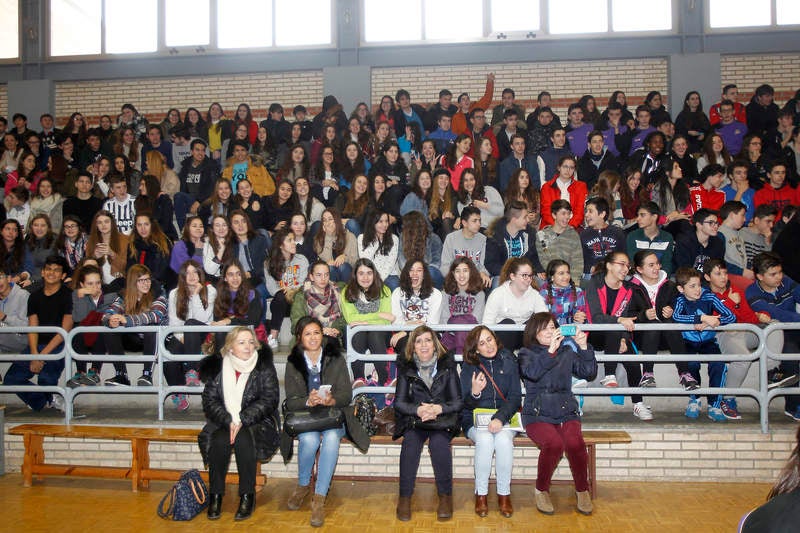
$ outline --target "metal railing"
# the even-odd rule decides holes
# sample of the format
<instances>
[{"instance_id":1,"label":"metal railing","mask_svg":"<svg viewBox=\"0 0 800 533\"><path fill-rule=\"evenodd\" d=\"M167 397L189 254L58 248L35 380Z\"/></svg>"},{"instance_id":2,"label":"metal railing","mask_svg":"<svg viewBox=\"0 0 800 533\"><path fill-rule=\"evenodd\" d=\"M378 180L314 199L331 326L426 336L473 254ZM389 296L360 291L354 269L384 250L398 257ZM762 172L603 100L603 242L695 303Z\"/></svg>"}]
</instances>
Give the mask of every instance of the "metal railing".
<instances>
[{"instance_id":1,"label":"metal railing","mask_svg":"<svg viewBox=\"0 0 800 533\"><path fill-rule=\"evenodd\" d=\"M153 386L120 387L104 386L71 388L64 386L14 385L0 385L0 393L35 392L49 392L63 396L65 405L65 424L74 418L74 399L81 394L155 394L158 399L158 420L164 420L164 401L172 394L200 394L203 388L184 386L169 386L164 378L164 363L200 361L204 354L172 354L164 343L170 334L191 332L214 333L230 331L233 326L148 326L112 329L103 326L77 327L68 332L59 327L3 327L0 334L38 332L59 334L67 340L58 353L46 355L22 354L0 354L0 361L65 360L65 380L72 374L72 361L85 361L139 363L153 362ZM800 330L800 323L772 323L763 329L751 324L735 324L718 327L715 331L745 331L754 334L758 340L758 347L751 353L713 355L681 354L597 354L597 361L673 363L683 361L721 361L725 362L744 361L757 363L759 380L756 388L708 387L687 391L680 387L647 388L635 387L602 388L576 388L576 393L589 396L612 396L637 394L653 396L679 396L721 394L752 397L758 404L762 432L767 433L769 428L768 409L770 401L779 396L800 393L800 387L784 388L769 390L767 377L768 359L781 360L800 360L800 354L772 353L765 340L771 333L780 330ZM129 333L157 333L156 354L129 355L119 354L80 354L73 349L73 338L84 333L116 334ZM352 336L365 331L412 331L414 326L361 326L348 326L346 334L348 361L360 360L366 362L395 361L397 354L364 354L356 352L352 346ZM680 324L637 324L635 331L686 331L694 329L692 325ZM583 331L624 331L621 325L589 324L580 326ZM356 388L352 393L393 393L393 387L377 386ZM443 325L430 326L434 331L470 331L475 325ZM492 331L521 331L525 328L520 325L492 325Z\"/></svg>"}]
</instances>

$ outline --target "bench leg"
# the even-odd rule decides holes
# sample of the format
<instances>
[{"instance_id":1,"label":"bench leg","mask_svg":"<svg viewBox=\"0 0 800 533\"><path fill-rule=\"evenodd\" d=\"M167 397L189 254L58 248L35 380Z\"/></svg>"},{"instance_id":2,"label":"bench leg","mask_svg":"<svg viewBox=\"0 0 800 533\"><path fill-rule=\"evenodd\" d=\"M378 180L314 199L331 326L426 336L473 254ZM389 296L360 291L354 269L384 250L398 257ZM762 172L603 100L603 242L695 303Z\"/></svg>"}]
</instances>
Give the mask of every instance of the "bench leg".
<instances>
[{"instance_id":1,"label":"bench leg","mask_svg":"<svg viewBox=\"0 0 800 533\"><path fill-rule=\"evenodd\" d=\"M149 479L142 479L141 472L144 469L149 469L149 441L145 439L139 439L135 438L131 440L132 456L131 470L132 486L132 491L137 492L140 485L145 488L149 487Z\"/></svg>"},{"instance_id":2,"label":"bench leg","mask_svg":"<svg viewBox=\"0 0 800 533\"><path fill-rule=\"evenodd\" d=\"M29 433L24 436L24 443L25 451L22 468L23 482L23 487L32 487L33 469L34 465L43 464L44 460L43 440L43 436L35 435Z\"/></svg>"},{"instance_id":3,"label":"bench leg","mask_svg":"<svg viewBox=\"0 0 800 533\"><path fill-rule=\"evenodd\" d=\"M589 483L590 487L590 494L594 500L596 496L597 492L596 469L596 446L593 444L587 444L588 460L587 462Z\"/></svg>"}]
</instances>

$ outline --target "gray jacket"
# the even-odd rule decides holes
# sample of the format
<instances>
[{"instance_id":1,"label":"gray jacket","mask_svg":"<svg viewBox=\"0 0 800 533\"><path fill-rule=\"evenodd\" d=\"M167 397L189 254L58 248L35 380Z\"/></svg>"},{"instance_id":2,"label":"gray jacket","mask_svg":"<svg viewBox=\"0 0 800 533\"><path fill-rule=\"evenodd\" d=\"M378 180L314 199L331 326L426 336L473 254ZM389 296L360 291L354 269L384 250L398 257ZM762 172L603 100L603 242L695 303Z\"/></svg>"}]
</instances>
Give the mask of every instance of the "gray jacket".
<instances>
[{"instance_id":1,"label":"gray jacket","mask_svg":"<svg viewBox=\"0 0 800 533\"><path fill-rule=\"evenodd\" d=\"M24 327L28 326L27 310L28 304L29 292L20 288L17 284L12 284L11 289L8 295L5 299L0 299L0 309L7 316L0 323L0 328L5 327ZM27 346L27 335L23 333L9 334L2 334L2 329L0 329L0 347L14 351L19 351L23 349Z\"/></svg>"}]
</instances>

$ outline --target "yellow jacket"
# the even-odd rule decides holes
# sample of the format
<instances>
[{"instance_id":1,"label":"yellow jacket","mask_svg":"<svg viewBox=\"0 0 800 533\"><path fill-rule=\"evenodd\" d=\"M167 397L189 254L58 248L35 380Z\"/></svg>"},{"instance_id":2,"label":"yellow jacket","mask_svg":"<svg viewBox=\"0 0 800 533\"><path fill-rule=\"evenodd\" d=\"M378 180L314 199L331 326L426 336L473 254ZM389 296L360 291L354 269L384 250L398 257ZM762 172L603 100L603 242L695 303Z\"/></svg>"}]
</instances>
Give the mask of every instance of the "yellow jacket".
<instances>
[{"instance_id":1,"label":"yellow jacket","mask_svg":"<svg viewBox=\"0 0 800 533\"><path fill-rule=\"evenodd\" d=\"M254 192L262 197L271 196L276 191L275 183L272 177L266 167L256 162L252 157L248 156L248 168L246 173L247 179L251 182ZM230 158L227 162L226 168L223 170L222 177L230 182L232 178L234 159ZM236 194L235 189L232 193Z\"/></svg>"}]
</instances>

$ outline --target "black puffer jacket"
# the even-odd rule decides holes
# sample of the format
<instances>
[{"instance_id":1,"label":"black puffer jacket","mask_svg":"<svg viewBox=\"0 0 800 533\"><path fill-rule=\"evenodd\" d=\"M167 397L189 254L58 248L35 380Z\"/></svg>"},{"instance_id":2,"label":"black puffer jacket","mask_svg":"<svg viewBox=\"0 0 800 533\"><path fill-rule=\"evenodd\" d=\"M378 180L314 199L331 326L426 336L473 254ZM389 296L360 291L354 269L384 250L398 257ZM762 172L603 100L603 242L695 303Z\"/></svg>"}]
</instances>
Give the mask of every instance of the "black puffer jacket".
<instances>
[{"instance_id":1,"label":"black puffer jacket","mask_svg":"<svg viewBox=\"0 0 800 533\"><path fill-rule=\"evenodd\" d=\"M269 460L279 448L280 420L278 416L280 389L271 349L267 345L258 350L258 361L246 384L242 399L242 408L240 415L243 429L249 429L254 439L257 459L262 462ZM229 427L232 419L225 407L221 372L222 368L222 358L217 354L202 359L199 366L200 378L206 384L202 396L202 403L207 422L197 438L204 464L208 465L208 454L212 435L217 429Z\"/></svg>"},{"instance_id":2,"label":"black puffer jacket","mask_svg":"<svg viewBox=\"0 0 800 533\"><path fill-rule=\"evenodd\" d=\"M350 408L352 392L352 386L346 362L337 346L332 343L324 343L321 365L321 383L331 385L331 393L335 400L335 406L343 410L345 417L345 427L348 437L360 451L365 452L369 449L370 438L368 433L355 416L354 410ZM285 406L287 411L298 411L307 409L306 404L309 395L308 384L308 371L302 347L295 345L287 360L284 384L286 397ZM293 450L292 445L293 438L284 432L281 436L280 449L285 462L291 459Z\"/></svg>"},{"instance_id":3,"label":"black puffer jacket","mask_svg":"<svg viewBox=\"0 0 800 533\"><path fill-rule=\"evenodd\" d=\"M408 361L401 355L397 358L398 374L395 401L396 426L393 438L397 439L422 420L417 415L417 409L421 403L430 403L442 405L443 410L437 419L453 421L447 427L453 437L458 433L460 426L459 415L463 407L459 377L454 357L452 352L447 352L438 359L436 371L430 390L418 374L418 367L414 361Z\"/></svg>"},{"instance_id":4,"label":"black puffer jacket","mask_svg":"<svg viewBox=\"0 0 800 533\"><path fill-rule=\"evenodd\" d=\"M524 426L536 422L559 424L580 418L578 402L572 392L572 375L590 381L597 375L597 362L591 344L586 350L578 349L576 345L572 341L562 343L555 356L548 354L548 347L536 344L528 348L523 348L519 353L520 374L525 388L525 398L522 412Z\"/></svg>"}]
</instances>

